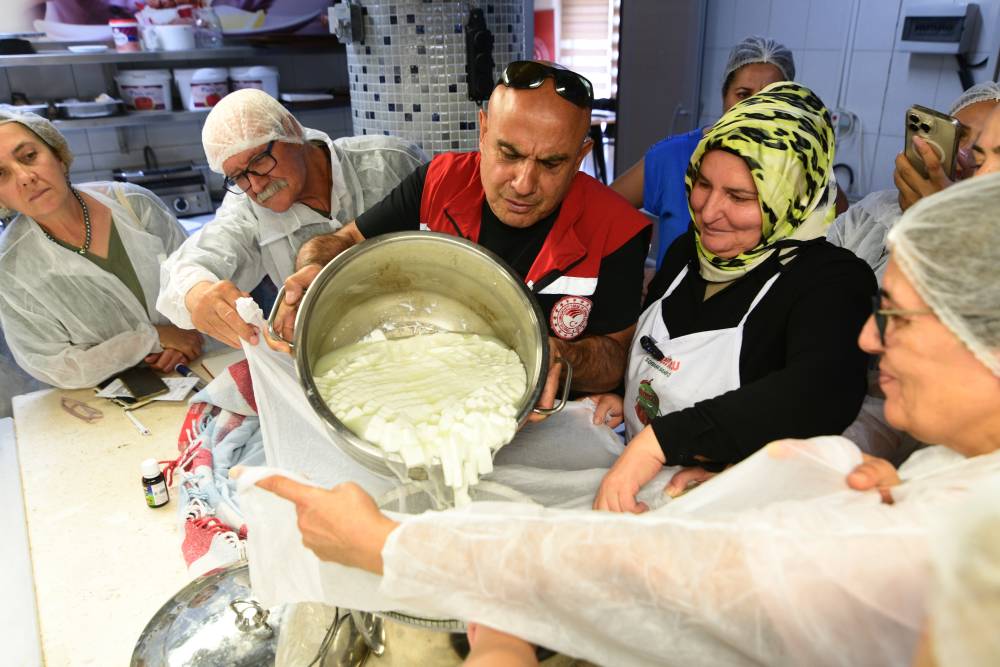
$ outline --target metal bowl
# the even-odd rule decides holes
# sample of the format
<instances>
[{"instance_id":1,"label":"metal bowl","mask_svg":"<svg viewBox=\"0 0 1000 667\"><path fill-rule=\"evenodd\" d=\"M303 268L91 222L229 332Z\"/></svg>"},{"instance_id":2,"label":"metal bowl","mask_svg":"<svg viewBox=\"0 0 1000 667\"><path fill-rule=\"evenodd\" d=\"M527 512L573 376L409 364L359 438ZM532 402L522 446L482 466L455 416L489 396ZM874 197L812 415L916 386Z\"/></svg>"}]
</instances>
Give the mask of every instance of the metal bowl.
<instances>
[{"instance_id":1,"label":"metal bowl","mask_svg":"<svg viewBox=\"0 0 1000 667\"><path fill-rule=\"evenodd\" d=\"M389 453L357 436L335 416L322 398L313 380L313 369L318 359L332 350L354 343L380 328L389 338L441 331L474 333L496 337L516 351L526 369L527 387L516 407L519 426L535 411L547 414L558 411L564 405L570 381L559 405L549 410L535 409L549 369L547 328L539 307L522 281L516 277L501 259L483 247L461 238L429 231L391 233L370 239L340 254L319 273L306 294L296 316L294 341L290 341L295 355L297 374L310 404L328 428L339 447L365 467L378 474L393 477L393 466L402 473L405 467L399 455ZM427 479L427 471L421 467L404 470L410 479ZM283 300L283 289L275 302ZM273 323L276 306L268 323Z\"/></svg>"},{"instance_id":2,"label":"metal bowl","mask_svg":"<svg viewBox=\"0 0 1000 667\"><path fill-rule=\"evenodd\" d=\"M265 610L253 601L246 561L228 567L216 569L194 580L163 605L146 626L135 647L131 662L131 667L187 667L205 665L273 665L277 643L277 630L281 622L281 610Z\"/></svg>"}]
</instances>

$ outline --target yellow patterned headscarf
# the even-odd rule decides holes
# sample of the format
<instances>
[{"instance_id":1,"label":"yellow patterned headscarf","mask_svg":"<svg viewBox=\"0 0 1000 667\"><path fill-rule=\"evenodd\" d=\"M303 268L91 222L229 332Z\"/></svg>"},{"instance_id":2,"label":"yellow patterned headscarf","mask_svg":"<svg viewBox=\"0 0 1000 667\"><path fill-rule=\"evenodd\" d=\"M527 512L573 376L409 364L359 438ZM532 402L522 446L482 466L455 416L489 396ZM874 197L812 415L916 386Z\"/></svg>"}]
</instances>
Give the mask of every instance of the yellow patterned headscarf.
<instances>
[{"instance_id":1,"label":"yellow patterned headscarf","mask_svg":"<svg viewBox=\"0 0 1000 667\"><path fill-rule=\"evenodd\" d=\"M729 282L750 271L782 247L785 240L806 241L824 236L835 215L836 185L832 169L834 154L834 135L828 112L821 100L809 89L793 82L777 82L735 105L707 130L691 158L685 179L688 197L704 156L710 150L723 150L741 157L749 168L757 189L762 220L761 241L757 246L731 259L720 258L704 248L697 227L695 233L701 276L711 282Z\"/></svg>"}]
</instances>

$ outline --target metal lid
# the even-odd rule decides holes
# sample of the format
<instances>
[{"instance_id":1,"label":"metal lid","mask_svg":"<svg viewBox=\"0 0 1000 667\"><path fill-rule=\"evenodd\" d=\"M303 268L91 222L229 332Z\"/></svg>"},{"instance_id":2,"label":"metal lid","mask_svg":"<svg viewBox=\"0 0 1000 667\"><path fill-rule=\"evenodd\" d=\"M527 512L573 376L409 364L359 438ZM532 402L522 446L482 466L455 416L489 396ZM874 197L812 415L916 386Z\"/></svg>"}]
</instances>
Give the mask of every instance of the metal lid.
<instances>
[{"instance_id":1,"label":"metal lid","mask_svg":"<svg viewBox=\"0 0 1000 667\"><path fill-rule=\"evenodd\" d=\"M175 595L154 615L142 633L135 647L131 662L132 667L185 667L225 665L230 666L273 665L275 659L278 631L282 618L283 608L264 610L252 597L247 562L242 561L224 568L216 569L194 580Z\"/></svg>"}]
</instances>

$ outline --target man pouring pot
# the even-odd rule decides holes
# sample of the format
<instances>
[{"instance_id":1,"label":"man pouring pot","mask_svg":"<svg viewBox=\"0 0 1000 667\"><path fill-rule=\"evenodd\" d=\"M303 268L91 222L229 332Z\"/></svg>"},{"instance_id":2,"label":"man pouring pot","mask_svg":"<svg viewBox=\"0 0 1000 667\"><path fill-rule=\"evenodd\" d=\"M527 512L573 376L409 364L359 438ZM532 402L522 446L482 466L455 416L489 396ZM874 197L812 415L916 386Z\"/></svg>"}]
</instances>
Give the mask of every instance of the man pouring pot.
<instances>
[{"instance_id":1,"label":"man pouring pot","mask_svg":"<svg viewBox=\"0 0 1000 667\"><path fill-rule=\"evenodd\" d=\"M549 325L550 374L539 405L551 406L558 386L559 357L572 365L572 390L579 392L601 392L617 386L622 380L633 330L640 308L644 260L649 248L650 223L623 198L578 169L592 147L588 134L593 94L589 80L556 64L534 61L516 61L505 69L484 111L479 111L479 152L441 154L403 180L385 199L339 230L307 241L298 252L296 273L285 281L286 297L280 305L275 329L288 341L293 335L295 305L323 266L346 249L369 238L391 232L422 229L459 236L474 241L499 255L529 287Z\"/></svg>"}]
</instances>

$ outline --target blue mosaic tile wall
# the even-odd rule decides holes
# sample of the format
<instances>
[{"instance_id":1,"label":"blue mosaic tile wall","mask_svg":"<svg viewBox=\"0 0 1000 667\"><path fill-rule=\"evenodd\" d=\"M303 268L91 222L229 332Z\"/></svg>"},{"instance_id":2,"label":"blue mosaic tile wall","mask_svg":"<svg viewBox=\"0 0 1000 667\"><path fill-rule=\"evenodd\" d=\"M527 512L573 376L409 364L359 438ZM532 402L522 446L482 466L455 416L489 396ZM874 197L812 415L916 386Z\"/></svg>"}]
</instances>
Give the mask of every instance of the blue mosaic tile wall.
<instances>
[{"instance_id":1,"label":"blue mosaic tile wall","mask_svg":"<svg viewBox=\"0 0 1000 667\"><path fill-rule=\"evenodd\" d=\"M465 28L470 8L482 8L488 27L495 37L493 56L496 63L495 80L507 63L523 58L525 37L523 0L363 0L365 41L346 45L354 134L386 134L408 138L418 143L430 154L456 150L475 150L478 146L477 106L468 99L465 69Z\"/></svg>"}]
</instances>

